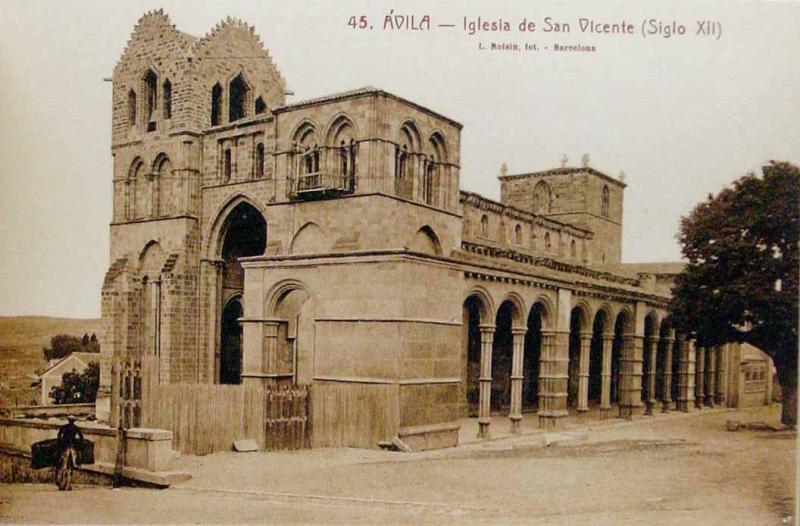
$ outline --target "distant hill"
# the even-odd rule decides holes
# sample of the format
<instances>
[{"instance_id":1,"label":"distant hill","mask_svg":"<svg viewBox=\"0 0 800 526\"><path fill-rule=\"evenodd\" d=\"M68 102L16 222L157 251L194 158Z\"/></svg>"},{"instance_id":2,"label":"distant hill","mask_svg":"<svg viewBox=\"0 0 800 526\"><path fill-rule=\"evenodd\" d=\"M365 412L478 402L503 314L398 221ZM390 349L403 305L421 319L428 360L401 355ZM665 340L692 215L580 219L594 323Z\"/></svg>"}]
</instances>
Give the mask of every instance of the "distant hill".
<instances>
[{"instance_id":1,"label":"distant hill","mask_svg":"<svg viewBox=\"0 0 800 526\"><path fill-rule=\"evenodd\" d=\"M42 369L45 365L42 348L49 345L50 337L60 334L69 334L81 337L85 333L98 333L101 319L81 319L38 316L20 316L18 317L0 317L0 405L12 405L16 402L22 405L29 404L36 393L29 386L37 369Z\"/></svg>"}]
</instances>

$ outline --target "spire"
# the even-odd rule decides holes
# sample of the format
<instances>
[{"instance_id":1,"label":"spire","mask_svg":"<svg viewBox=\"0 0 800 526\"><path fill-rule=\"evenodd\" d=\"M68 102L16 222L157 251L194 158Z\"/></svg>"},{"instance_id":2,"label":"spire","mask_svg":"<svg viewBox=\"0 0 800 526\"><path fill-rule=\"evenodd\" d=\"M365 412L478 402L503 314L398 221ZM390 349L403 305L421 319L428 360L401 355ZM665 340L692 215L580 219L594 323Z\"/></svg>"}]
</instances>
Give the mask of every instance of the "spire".
<instances>
[{"instance_id":1,"label":"spire","mask_svg":"<svg viewBox=\"0 0 800 526\"><path fill-rule=\"evenodd\" d=\"M562 168L566 167L568 160L569 160L567 155L568 154L564 153L560 161L560 165Z\"/></svg>"},{"instance_id":2,"label":"spire","mask_svg":"<svg viewBox=\"0 0 800 526\"><path fill-rule=\"evenodd\" d=\"M588 168L590 163L590 157L588 153L585 153L581 158L581 164L583 168Z\"/></svg>"},{"instance_id":3,"label":"spire","mask_svg":"<svg viewBox=\"0 0 800 526\"><path fill-rule=\"evenodd\" d=\"M508 168L506 163L504 161L501 165L500 170L500 177L504 177L506 176L508 172Z\"/></svg>"}]
</instances>

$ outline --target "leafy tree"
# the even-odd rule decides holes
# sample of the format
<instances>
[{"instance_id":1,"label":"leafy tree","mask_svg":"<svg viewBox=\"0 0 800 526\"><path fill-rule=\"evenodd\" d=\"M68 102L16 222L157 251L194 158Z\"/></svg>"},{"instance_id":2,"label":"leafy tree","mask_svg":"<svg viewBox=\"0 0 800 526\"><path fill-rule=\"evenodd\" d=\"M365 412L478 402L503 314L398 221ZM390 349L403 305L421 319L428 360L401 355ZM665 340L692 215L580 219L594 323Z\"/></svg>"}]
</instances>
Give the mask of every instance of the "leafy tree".
<instances>
[{"instance_id":1,"label":"leafy tree","mask_svg":"<svg viewBox=\"0 0 800 526\"><path fill-rule=\"evenodd\" d=\"M82 373L77 373L75 369L62 375L62 382L60 386L53 386L49 395L53 399L55 404L86 403L91 403L95 402L98 388L100 371L98 362L90 362L87 367Z\"/></svg>"},{"instance_id":2,"label":"leafy tree","mask_svg":"<svg viewBox=\"0 0 800 526\"><path fill-rule=\"evenodd\" d=\"M64 358L75 352L100 352L99 343L94 333L91 338L86 334L81 338L72 335L64 334L59 334L52 337L50 341L50 347L42 349L44 356L47 361Z\"/></svg>"},{"instance_id":3,"label":"leafy tree","mask_svg":"<svg viewBox=\"0 0 800 526\"><path fill-rule=\"evenodd\" d=\"M798 293L798 244L800 240L800 168L788 163L774 161L763 169L763 177L752 174L742 177L720 193L697 205L689 216L682 218L678 237L688 265L677 278L672 301L672 308L676 324L693 334L700 346L712 346L735 342L744 342L758 347L773 358L782 390L783 406L781 421L787 425L796 426L797 409Z\"/></svg>"},{"instance_id":4,"label":"leafy tree","mask_svg":"<svg viewBox=\"0 0 800 526\"><path fill-rule=\"evenodd\" d=\"M83 350L82 342L80 338L66 334L59 334L52 337L50 341L50 348L44 348L43 351L45 359L48 360L59 359L67 356L74 352L79 352Z\"/></svg>"}]
</instances>

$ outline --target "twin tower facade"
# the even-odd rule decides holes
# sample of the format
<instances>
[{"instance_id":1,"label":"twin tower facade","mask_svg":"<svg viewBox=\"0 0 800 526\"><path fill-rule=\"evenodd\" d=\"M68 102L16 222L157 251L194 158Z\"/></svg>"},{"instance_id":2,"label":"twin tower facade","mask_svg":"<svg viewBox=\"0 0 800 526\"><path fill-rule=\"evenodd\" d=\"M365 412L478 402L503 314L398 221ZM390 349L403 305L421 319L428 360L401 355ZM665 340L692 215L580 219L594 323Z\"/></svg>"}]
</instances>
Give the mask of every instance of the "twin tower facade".
<instances>
[{"instance_id":1,"label":"twin tower facade","mask_svg":"<svg viewBox=\"0 0 800 526\"><path fill-rule=\"evenodd\" d=\"M501 202L459 190L461 124L447 117L380 89L370 87L288 104L286 83L252 27L229 18L201 39L177 30L161 10L141 17L113 73L112 152L114 163L110 263L102 289L101 385L108 387L111 358L141 354L159 356L162 382L287 384L372 384L390 386L388 434L451 442L453 422L485 401L478 384L494 384L496 407L534 404L544 420L567 414L572 382L567 361L544 356L569 355L571 325L589 336L601 315L601 334L612 336L621 317L617 401L635 413L642 403L642 340L666 333L668 289L661 276L630 273L620 263L624 183L585 165L501 177ZM481 352L495 356L495 366L481 372ZM512 365L514 353L525 355L520 367ZM495 334L485 350L488 327ZM631 355L622 356L630 336Z\"/></svg>"}]
</instances>

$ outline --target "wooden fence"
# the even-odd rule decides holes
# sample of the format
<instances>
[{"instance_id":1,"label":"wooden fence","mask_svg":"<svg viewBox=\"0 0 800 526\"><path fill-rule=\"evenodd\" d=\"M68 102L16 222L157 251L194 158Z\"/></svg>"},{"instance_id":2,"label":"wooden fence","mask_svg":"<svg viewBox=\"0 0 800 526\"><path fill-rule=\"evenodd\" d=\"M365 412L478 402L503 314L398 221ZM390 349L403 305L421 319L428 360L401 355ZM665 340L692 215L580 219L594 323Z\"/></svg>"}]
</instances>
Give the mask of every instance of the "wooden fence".
<instances>
[{"instance_id":1,"label":"wooden fence","mask_svg":"<svg viewBox=\"0 0 800 526\"><path fill-rule=\"evenodd\" d=\"M230 451L235 440L254 439L261 450L296 449L315 447L351 447L376 448L379 442L391 440L399 428L398 401L398 386L393 384L360 383L325 381L310 386L272 387L206 384L160 384L157 357L142 357L115 362L112 366L112 425L118 422L125 427L146 427L172 430L174 447L185 454L203 455L219 451Z\"/></svg>"},{"instance_id":2,"label":"wooden fence","mask_svg":"<svg viewBox=\"0 0 800 526\"><path fill-rule=\"evenodd\" d=\"M330 382L319 382L314 384L311 390L312 422L313 432L312 447L349 447L376 448L379 442L391 440L398 430L397 400L398 392L397 385L385 384Z\"/></svg>"},{"instance_id":3,"label":"wooden fence","mask_svg":"<svg viewBox=\"0 0 800 526\"><path fill-rule=\"evenodd\" d=\"M308 411L309 391L307 385L289 388L275 387L246 387L239 385L183 384L152 385L144 394L142 405L143 426L172 430L174 447L183 453L201 455L219 451L230 451L234 441L247 438L256 440L260 449L270 450L307 448L311 446Z\"/></svg>"}]
</instances>

